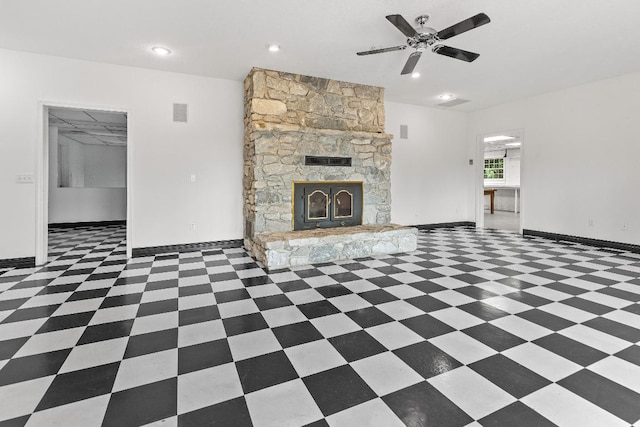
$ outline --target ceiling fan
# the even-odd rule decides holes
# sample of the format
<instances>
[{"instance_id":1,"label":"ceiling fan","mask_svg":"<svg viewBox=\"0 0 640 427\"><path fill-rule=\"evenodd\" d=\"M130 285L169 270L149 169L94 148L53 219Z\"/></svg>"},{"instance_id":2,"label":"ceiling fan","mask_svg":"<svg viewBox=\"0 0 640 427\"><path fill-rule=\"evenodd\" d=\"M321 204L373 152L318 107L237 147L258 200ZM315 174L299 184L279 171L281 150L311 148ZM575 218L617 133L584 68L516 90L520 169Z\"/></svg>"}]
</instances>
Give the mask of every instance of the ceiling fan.
<instances>
[{"instance_id":1,"label":"ceiling fan","mask_svg":"<svg viewBox=\"0 0 640 427\"><path fill-rule=\"evenodd\" d=\"M407 37L407 44L403 45L357 52L359 56L402 50L411 47L416 50L409 57L401 73L403 75L412 73L422 54L422 52L431 47L433 52L446 56L468 62L472 62L479 57L479 54L448 46L438 43L442 40L445 40L470 30L486 24L490 22L490 18L485 13L480 13L442 30L438 31L425 25L429 18L429 15L421 15L414 19L419 28L414 28L400 14L389 15L385 17Z\"/></svg>"}]
</instances>

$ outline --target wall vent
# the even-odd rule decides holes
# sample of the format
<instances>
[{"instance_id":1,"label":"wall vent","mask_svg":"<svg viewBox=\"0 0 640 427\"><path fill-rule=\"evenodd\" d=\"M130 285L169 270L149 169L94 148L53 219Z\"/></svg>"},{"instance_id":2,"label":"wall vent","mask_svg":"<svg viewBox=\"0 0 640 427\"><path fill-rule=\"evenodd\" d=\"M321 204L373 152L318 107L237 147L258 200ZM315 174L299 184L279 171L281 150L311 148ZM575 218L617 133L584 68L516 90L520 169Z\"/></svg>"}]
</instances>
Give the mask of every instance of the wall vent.
<instances>
[{"instance_id":1,"label":"wall vent","mask_svg":"<svg viewBox=\"0 0 640 427\"><path fill-rule=\"evenodd\" d=\"M400 125L400 139L408 139L408 125Z\"/></svg>"},{"instance_id":2,"label":"wall vent","mask_svg":"<svg viewBox=\"0 0 640 427\"><path fill-rule=\"evenodd\" d=\"M187 122L187 104L183 104L175 103L173 105L173 121L176 122Z\"/></svg>"},{"instance_id":3,"label":"wall vent","mask_svg":"<svg viewBox=\"0 0 640 427\"><path fill-rule=\"evenodd\" d=\"M337 157L315 156L305 156L305 165L310 166L344 166L348 167L352 165L352 159L349 157Z\"/></svg>"},{"instance_id":4,"label":"wall vent","mask_svg":"<svg viewBox=\"0 0 640 427\"><path fill-rule=\"evenodd\" d=\"M437 105L437 106L444 107L452 107L469 102L471 101L469 100L467 100L458 98L456 99L438 104Z\"/></svg>"}]
</instances>

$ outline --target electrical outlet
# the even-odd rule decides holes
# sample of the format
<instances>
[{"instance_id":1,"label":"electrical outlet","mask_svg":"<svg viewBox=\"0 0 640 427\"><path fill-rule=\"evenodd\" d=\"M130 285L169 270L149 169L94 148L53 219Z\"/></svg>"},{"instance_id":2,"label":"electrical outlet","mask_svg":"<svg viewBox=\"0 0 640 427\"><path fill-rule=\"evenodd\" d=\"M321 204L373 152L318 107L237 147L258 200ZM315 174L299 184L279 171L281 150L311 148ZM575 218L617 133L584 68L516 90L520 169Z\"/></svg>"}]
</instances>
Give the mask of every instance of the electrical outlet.
<instances>
[{"instance_id":1,"label":"electrical outlet","mask_svg":"<svg viewBox=\"0 0 640 427\"><path fill-rule=\"evenodd\" d=\"M595 226L594 225L594 220L590 218L588 220L588 225L591 227Z\"/></svg>"},{"instance_id":2,"label":"electrical outlet","mask_svg":"<svg viewBox=\"0 0 640 427\"><path fill-rule=\"evenodd\" d=\"M191 223L190 227L191 231L195 231L196 230L196 226L195 223Z\"/></svg>"},{"instance_id":3,"label":"electrical outlet","mask_svg":"<svg viewBox=\"0 0 640 427\"><path fill-rule=\"evenodd\" d=\"M624 223L626 224L622 224L621 228L624 232L625 231L628 229L628 224Z\"/></svg>"},{"instance_id":4,"label":"electrical outlet","mask_svg":"<svg viewBox=\"0 0 640 427\"><path fill-rule=\"evenodd\" d=\"M33 183L34 181L33 174L17 174L16 177L16 183L22 184Z\"/></svg>"}]
</instances>

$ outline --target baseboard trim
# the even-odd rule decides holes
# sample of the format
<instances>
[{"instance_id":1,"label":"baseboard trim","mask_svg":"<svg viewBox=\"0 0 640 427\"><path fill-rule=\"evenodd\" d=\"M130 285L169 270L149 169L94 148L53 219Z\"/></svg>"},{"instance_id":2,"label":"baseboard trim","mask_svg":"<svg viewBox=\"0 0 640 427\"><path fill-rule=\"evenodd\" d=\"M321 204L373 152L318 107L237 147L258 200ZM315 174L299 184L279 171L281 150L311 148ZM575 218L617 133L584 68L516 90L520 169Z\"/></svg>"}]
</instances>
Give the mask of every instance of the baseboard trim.
<instances>
[{"instance_id":1,"label":"baseboard trim","mask_svg":"<svg viewBox=\"0 0 640 427\"><path fill-rule=\"evenodd\" d=\"M0 259L0 268L31 268L35 267L35 257L26 257L22 258Z\"/></svg>"},{"instance_id":2,"label":"baseboard trim","mask_svg":"<svg viewBox=\"0 0 640 427\"><path fill-rule=\"evenodd\" d=\"M121 225L126 225L126 220L115 220L113 221L102 221L80 222L56 223L52 223L48 224L48 228L70 228L81 227L98 226Z\"/></svg>"},{"instance_id":3,"label":"baseboard trim","mask_svg":"<svg viewBox=\"0 0 640 427\"><path fill-rule=\"evenodd\" d=\"M527 229L523 229L523 236L530 236L541 237L552 240L573 242L596 247L617 249L636 253L640 253L640 245L629 244L625 243L575 236L574 236Z\"/></svg>"},{"instance_id":4,"label":"baseboard trim","mask_svg":"<svg viewBox=\"0 0 640 427\"><path fill-rule=\"evenodd\" d=\"M477 223L470 221L459 221L457 222L436 223L430 224L426 224L416 225L410 226L416 228L420 230L427 230L441 228L448 228L464 226L475 227Z\"/></svg>"},{"instance_id":5,"label":"baseboard trim","mask_svg":"<svg viewBox=\"0 0 640 427\"><path fill-rule=\"evenodd\" d=\"M212 249L219 249L238 248L243 246L243 239L237 239L235 240L214 241L206 242L193 243L159 246L135 248L132 249L132 256L135 257L153 256L155 255L173 252L189 252Z\"/></svg>"}]
</instances>

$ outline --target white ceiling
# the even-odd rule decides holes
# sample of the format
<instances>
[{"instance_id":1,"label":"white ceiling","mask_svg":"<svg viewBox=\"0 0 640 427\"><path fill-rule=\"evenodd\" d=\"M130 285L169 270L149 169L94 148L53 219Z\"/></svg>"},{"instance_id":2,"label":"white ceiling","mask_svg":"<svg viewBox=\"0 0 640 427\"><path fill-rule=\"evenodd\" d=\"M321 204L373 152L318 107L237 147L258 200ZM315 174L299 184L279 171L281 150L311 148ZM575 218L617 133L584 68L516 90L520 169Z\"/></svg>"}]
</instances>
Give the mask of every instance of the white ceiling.
<instances>
[{"instance_id":1,"label":"white ceiling","mask_svg":"<svg viewBox=\"0 0 640 427\"><path fill-rule=\"evenodd\" d=\"M386 100L431 106L441 103L437 95L447 92L472 101L450 109L469 111L609 77L640 71L640 0L632 0L307 0L2 0L0 19L0 47L131 66L208 76L241 81L253 66L386 87ZM426 51L416 69L423 75L418 79L399 75L411 49L358 58L357 51L403 44L406 38L384 18L389 14L402 14L411 24L417 15L426 13L432 16L427 26L440 30L480 12L486 13L493 21L489 24L447 40L445 44L481 54L479 59L470 64ZM173 51L172 55L162 58L154 56L149 50L152 45L165 45ZM283 47L279 53L271 54L264 48L267 42L277 42Z\"/></svg>"}]
</instances>

